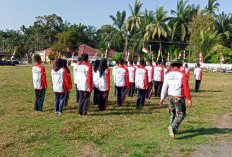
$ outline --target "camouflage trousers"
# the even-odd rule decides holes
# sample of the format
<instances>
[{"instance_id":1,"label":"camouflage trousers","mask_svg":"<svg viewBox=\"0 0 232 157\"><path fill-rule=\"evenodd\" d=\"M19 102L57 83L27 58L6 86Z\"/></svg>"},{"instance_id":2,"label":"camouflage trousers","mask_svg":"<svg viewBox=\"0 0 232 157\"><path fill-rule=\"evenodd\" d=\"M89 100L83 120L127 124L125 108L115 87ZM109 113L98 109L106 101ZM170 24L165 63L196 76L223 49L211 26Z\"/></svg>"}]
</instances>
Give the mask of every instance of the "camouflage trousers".
<instances>
[{"instance_id":1,"label":"camouflage trousers","mask_svg":"<svg viewBox=\"0 0 232 157\"><path fill-rule=\"evenodd\" d=\"M180 98L169 96L169 106L170 120L170 124L172 127L175 133L177 133L177 131L181 123L185 117L186 116L186 112L185 99L184 97L178 97Z\"/></svg>"}]
</instances>

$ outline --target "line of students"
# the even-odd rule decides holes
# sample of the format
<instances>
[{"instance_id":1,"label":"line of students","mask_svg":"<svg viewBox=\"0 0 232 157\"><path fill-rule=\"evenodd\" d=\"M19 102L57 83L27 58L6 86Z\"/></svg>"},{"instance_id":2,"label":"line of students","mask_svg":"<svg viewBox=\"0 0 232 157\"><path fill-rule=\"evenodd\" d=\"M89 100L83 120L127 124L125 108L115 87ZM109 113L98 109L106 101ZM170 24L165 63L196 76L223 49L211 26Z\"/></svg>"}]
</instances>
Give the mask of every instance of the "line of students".
<instances>
[{"instance_id":1,"label":"line of students","mask_svg":"<svg viewBox=\"0 0 232 157\"><path fill-rule=\"evenodd\" d=\"M68 69L66 60L61 59L57 59L54 63L53 68L51 71L52 80L53 84L53 90L55 97L54 101L54 105L55 113L60 115L63 111L63 107L67 104L69 95L69 91L70 91L72 87L72 83L69 69ZM45 95L45 92L47 88L47 82L45 69L41 64L41 58L39 55L35 55L34 58L36 62L32 69L33 81L33 85L35 89L35 97L36 97L34 109L38 111L42 111L43 104Z\"/></svg>"},{"instance_id":2,"label":"line of students","mask_svg":"<svg viewBox=\"0 0 232 157\"><path fill-rule=\"evenodd\" d=\"M154 83L155 96L160 96L163 83L164 77L169 71L162 62L158 62L156 66L152 66L152 60L149 60L147 66L143 59L139 62L140 66L136 65L133 65L133 61L129 61L129 66L126 65L124 60L121 59L116 62L117 64L113 68L112 73L115 86L114 86L117 91L117 102L118 106L123 106L125 99L127 93L129 97L133 97L136 88L137 90L138 88L137 103L136 107L139 108L144 105L145 99L146 98L150 99L152 95L152 89ZM95 105L99 105L99 111L105 111L107 105L110 87L110 71L107 65L107 60L103 59L100 61L97 60L93 69L88 63L88 54L82 54L82 56L78 58L77 64L73 67L73 71L76 94L76 102L79 103L79 115L87 115L91 92L94 88L94 96L93 100ZM54 103L55 113L62 114L63 108L67 103L69 92L72 87L72 82L69 69L68 70L67 63L62 59L57 59L54 63L53 68L51 72L52 75L53 89L55 97ZM37 63L32 69L33 75L33 79L36 97L35 106L35 110L42 111L43 102L47 85L45 69L41 64L41 60L40 56L35 56L35 60ZM189 80L189 71L186 63L185 68L181 67L180 69L186 73L186 79ZM194 75L202 80L202 70L200 75L198 75L198 71L195 70ZM197 86L199 90L199 85Z\"/></svg>"}]
</instances>

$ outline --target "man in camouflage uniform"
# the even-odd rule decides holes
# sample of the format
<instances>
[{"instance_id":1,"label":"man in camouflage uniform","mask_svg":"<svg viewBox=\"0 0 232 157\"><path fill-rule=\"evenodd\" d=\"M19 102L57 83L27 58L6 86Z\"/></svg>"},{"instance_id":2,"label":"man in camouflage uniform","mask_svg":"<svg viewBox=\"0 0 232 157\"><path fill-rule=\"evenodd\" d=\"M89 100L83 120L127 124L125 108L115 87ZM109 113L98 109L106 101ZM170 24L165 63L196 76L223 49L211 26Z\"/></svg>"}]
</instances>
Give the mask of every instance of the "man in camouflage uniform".
<instances>
[{"instance_id":1,"label":"man in camouflage uniform","mask_svg":"<svg viewBox=\"0 0 232 157\"><path fill-rule=\"evenodd\" d=\"M179 127L186 115L185 97L185 95L188 100L188 107L191 107L192 104L191 99L187 78L185 73L181 71L180 70L181 63L177 62L170 63L172 68L170 72L165 76L163 85L161 95L160 105L163 106L164 102L164 100L167 90L168 90L169 110L171 116L170 119L170 126L168 127L169 133L169 135L173 138L175 138L175 134L176 134Z\"/></svg>"}]
</instances>

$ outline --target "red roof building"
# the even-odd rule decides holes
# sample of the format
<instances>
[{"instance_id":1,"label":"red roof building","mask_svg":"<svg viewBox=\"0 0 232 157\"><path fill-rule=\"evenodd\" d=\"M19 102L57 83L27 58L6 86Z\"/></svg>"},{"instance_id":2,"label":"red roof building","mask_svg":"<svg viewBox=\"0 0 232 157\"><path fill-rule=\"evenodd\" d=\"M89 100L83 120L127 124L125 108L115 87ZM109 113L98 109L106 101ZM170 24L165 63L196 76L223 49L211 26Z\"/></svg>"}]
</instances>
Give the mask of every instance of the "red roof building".
<instances>
[{"instance_id":1,"label":"red roof building","mask_svg":"<svg viewBox=\"0 0 232 157\"><path fill-rule=\"evenodd\" d=\"M110 49L108 53L108 57L110 57L110 58L116 53L118 52L114 51L116 50Z\"/></svg>"},{"instance_id":2,"label":"red roof building","mask_svg":"<svg viewBox=\"0 0 232 157\"><path fill-rule=\"evenodd\" d=\"M80 56L84 53L86 53L90 56L94 56L97 52L98 54L98 51L91 47L87 45L83 44L79 46L78 49L78 56Z\"/></svg>"}]
</instances>

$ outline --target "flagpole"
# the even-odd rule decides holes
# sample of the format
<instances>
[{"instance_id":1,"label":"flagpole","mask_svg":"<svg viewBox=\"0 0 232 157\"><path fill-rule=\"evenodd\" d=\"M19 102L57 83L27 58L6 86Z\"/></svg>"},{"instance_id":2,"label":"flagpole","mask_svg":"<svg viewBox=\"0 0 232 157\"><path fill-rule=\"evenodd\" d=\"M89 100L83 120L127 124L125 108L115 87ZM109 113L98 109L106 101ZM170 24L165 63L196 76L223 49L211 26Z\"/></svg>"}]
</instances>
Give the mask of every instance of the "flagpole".
<instances>
[{"instance_id":1,"label":"flagpole","mask_svg":"<svg viewBox=\"0 0 232 157\"><path fill-rule=\"evenodd\" d=\"M161 55L162 61L163 62L162 50L160 47L161 51Z\"/></svg>"},{"instance_id":2,"label":"flagpole","mask_svg":"<svg viewBox=\"0 0 232 157\"><path fill-rule=\"evenodd\" d=\"M150 49L150 56L148 57L151 57L151 45L149 45Z\"/></svg>"}]
</instances>

